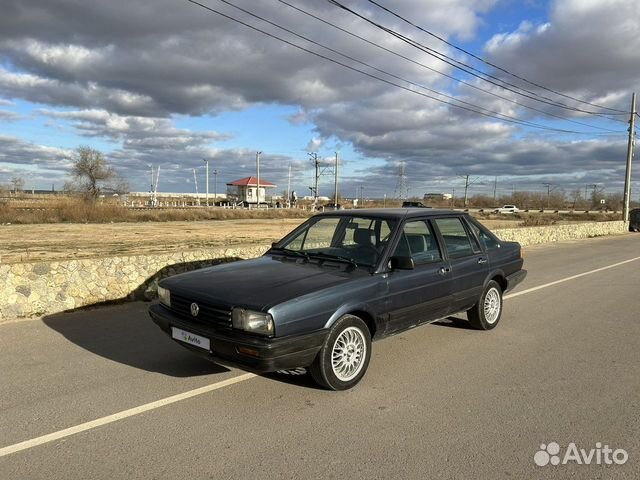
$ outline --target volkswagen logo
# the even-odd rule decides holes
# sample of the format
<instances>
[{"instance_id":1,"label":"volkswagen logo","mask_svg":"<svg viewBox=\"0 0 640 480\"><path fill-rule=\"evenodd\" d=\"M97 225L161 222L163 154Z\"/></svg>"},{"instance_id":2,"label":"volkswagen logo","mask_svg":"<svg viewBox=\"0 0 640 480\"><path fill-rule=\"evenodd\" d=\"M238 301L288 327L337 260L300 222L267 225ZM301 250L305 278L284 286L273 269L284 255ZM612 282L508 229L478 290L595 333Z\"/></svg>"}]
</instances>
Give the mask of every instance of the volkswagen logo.
<instances>
[{"instance_id":1,"label":"volkswagen logo","mask_svg":"<svg viewBox=\"0 0 640 480\"><path fill-rule=\"evenodd\" d=\"M197 317L199 313L199 308L198 304L194 302L190 306L190 311L193 317Z\"/></svg>"}]
</instances>

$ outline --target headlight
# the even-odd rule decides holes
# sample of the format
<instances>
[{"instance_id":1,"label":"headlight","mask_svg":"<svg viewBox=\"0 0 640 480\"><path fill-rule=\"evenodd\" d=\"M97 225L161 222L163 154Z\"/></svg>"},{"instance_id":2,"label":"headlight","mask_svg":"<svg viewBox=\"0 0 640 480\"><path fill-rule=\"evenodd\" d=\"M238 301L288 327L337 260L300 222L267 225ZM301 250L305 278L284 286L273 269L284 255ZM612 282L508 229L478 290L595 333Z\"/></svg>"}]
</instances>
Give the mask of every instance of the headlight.
<instances>
[{"instance_id":1,"label":"headlight","mask_svg":"<svg viewBox=\"0 0 640 480\"><path fill-rule=\"evenodd\" d=\"M170 295L170 291L167 289L160 286L158 286L157 292L160 303L164 305L169 308L171 307Z\"/></svg>"},{"instance_id":2,"label":"headlight","mask_svg":"<svg viewBox=\"0 0 640 480\"><path fill-rule=\"evenodd\" d=\"M272 336L274 333L274 325L272 315L261 312L257 312L240 308L234 308L232 312L232 322L233 328L243 330L247 332L268 336Z\"/></svg>"}]
</instances>

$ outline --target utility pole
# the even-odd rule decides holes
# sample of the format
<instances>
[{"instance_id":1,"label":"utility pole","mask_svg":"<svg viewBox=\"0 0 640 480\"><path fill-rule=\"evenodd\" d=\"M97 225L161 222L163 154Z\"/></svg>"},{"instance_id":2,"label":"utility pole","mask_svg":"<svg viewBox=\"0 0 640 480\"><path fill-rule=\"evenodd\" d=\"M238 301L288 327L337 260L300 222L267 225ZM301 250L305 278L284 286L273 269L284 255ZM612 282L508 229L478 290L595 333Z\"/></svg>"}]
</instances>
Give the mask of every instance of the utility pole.
<instances>
[{"instance_id":1,"label":"utility pole","mask_svg":"<svg viewBox=\"0 0 640 480\"><path fill-rule=\"evenodd\" d=\"M633 154L635 139L635 127L636 105L636 95L634 91L632 98L630 120L626 168L624 192L623 219L625 222L629 222L629 210L631 191L631 175Z\"/></svg>"},{"instance_id":2,"label":"utility pole","mask_svg":"<svg viewBox=\"0 0 640 480\"><path fill-rule=\"evenodd\" d=\"M261 151L257 151L256 154L257 179L256 186L257 202L257 206L259 209L260 205L260 156L262 153Z\"/></svg>"},{"instance_id":3,"label":"utility pole","mask_svg":"<svg viewBox=\"0 0 640 480\"><path fill-rule=\"evenodd\" d=\"M316 152L309 152L308 154L313 162L314 166L314 185L312 188L313 198L314 196L313 205L314 212L317 208L318 194L319 172L319 167L318 156Z\"/></svg>"},{"instance_id":4,"label":"utility pole","mask_svg":"<svg viewBox=\"0 0 640 480\"><path fill-rule=\"evenodd\" d=\"M198 206L200 206L200 201L199 197L197 179L196 174L196 170L194 167L193 172L194 181L196 197Z\"/></svg>"},{"instance_id":5,"label":"utility pole","mask_svg":"<svg viewBox=\"0 0 640 480\"><path fill-rule=\"evenodd\" d=\"M205 172L206 182L206 207L210 206L209 205L209 160L207 159L203 159L206 168Z\"/></svg>"},{"instance_id":6,"label":"utility pole","mask_svg":"<svg viewBox=\"0 0 640 480\"><path fill-rule=\"evenodd\" d=\"M286 202L285 204L287 208L290 208L290 195L291 175L291 164L289 164L288 169L288 174L287 193L287 197Z\"/></svg>"},{"instance_id":7,"label":"utility pole","mask_svg":"<svg viewBox=\"0 0 640 480\"><path fill-rule=\"evenodd\" d=\"M549 208L550 198L550 194L551 188L550 188L552 184L550 183L543 183L542 185L547 187L547 208Z\"/></svg>"},{"instance_id":8,"label":"utility pole","mask_svg":"<svg viewBox=\"0 0 640 480\"><path fill-rule=\"evenodd\" d=\"M218 172L217 174L217 169L214 169L214 206L216 205L217 195L217 178Z\"/></svg>"},{"instance_id":9,"label":"utility pole","mask_svg":"<svg viewBox=\"0 0 640 480\"><path fill-rule=\"evenodd\" d=\"M493 197L494 203L495 203L497 195L497 181L498 177L496 176L495 175L494 184L494 190Z\"/></svg>"},{"instance_id":10,"label":"utility pole","mask_svg":"<svg viewBox=\"0 0 640 480\"><path fill-rule=\"evenodd\" d=\"M592 188L592 206L594 206L596 201L597 189L598 185L596 184L590 184L592 185L588 185Z\"/></svg>"},{"instance_id":11,"label":"utility pole","mask_svg":"<svg viewBox=\"0 0 640 480\"><path fill-rule=\"evenodd\" d=\"M337 211L338 207L338 167L339 163L338 156L338 152L335 152L335 168L334 189L334 207Z\"/></svg>"},{"instance_id":12,"label":"utility pole","mask_svg":"<svg viewBox=\"0 0 640 480\"><path fill-rule=\"evenodd\" d=\"M468 196L469 176L470 175L467 175L463 178L465 178L465 182L464 199L463 208L467 208Z\"/></svg>"}]
</instances>

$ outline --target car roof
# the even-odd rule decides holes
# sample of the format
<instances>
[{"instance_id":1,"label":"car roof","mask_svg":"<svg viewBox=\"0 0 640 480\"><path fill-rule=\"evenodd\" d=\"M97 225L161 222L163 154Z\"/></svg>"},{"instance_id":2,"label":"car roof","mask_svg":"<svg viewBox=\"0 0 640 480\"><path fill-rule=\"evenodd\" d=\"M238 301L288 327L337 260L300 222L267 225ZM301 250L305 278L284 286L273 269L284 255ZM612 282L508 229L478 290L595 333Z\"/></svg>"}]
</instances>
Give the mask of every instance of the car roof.
<instances>
[{"instance_id":1,"label":"car roof","mask_svg":"<svg viewBox=\"0 0 640 480\"><path fill-rule=\"evenodd\" d=\"M430 217L444 215L463 215L467 213L448 209L414 208L371 208L369 209L353 209L325 212L317 214L317 216L355 216L371 218L399 219L419 217Z\"/></svg>"}]
</instances>

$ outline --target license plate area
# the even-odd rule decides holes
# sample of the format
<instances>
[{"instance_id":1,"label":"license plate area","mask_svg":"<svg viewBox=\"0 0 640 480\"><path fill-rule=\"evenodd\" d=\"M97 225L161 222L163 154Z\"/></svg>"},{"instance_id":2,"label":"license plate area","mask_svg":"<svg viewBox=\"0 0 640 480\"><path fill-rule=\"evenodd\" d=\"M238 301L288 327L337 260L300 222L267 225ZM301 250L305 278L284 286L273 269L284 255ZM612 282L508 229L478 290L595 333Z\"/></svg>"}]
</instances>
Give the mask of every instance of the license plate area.
<instances>
[{"instance_id":1,"label":"license plate area","mask_svg":"<svg viewBox=\"0 0 640 480\"><path fill-rule=\"evenodd\" d=\"M171 327L172 331L172 338L179 341L183 342L208 351L211 351L210 344L210 339L175 327Z\"/></svg>"}]
</instances>

